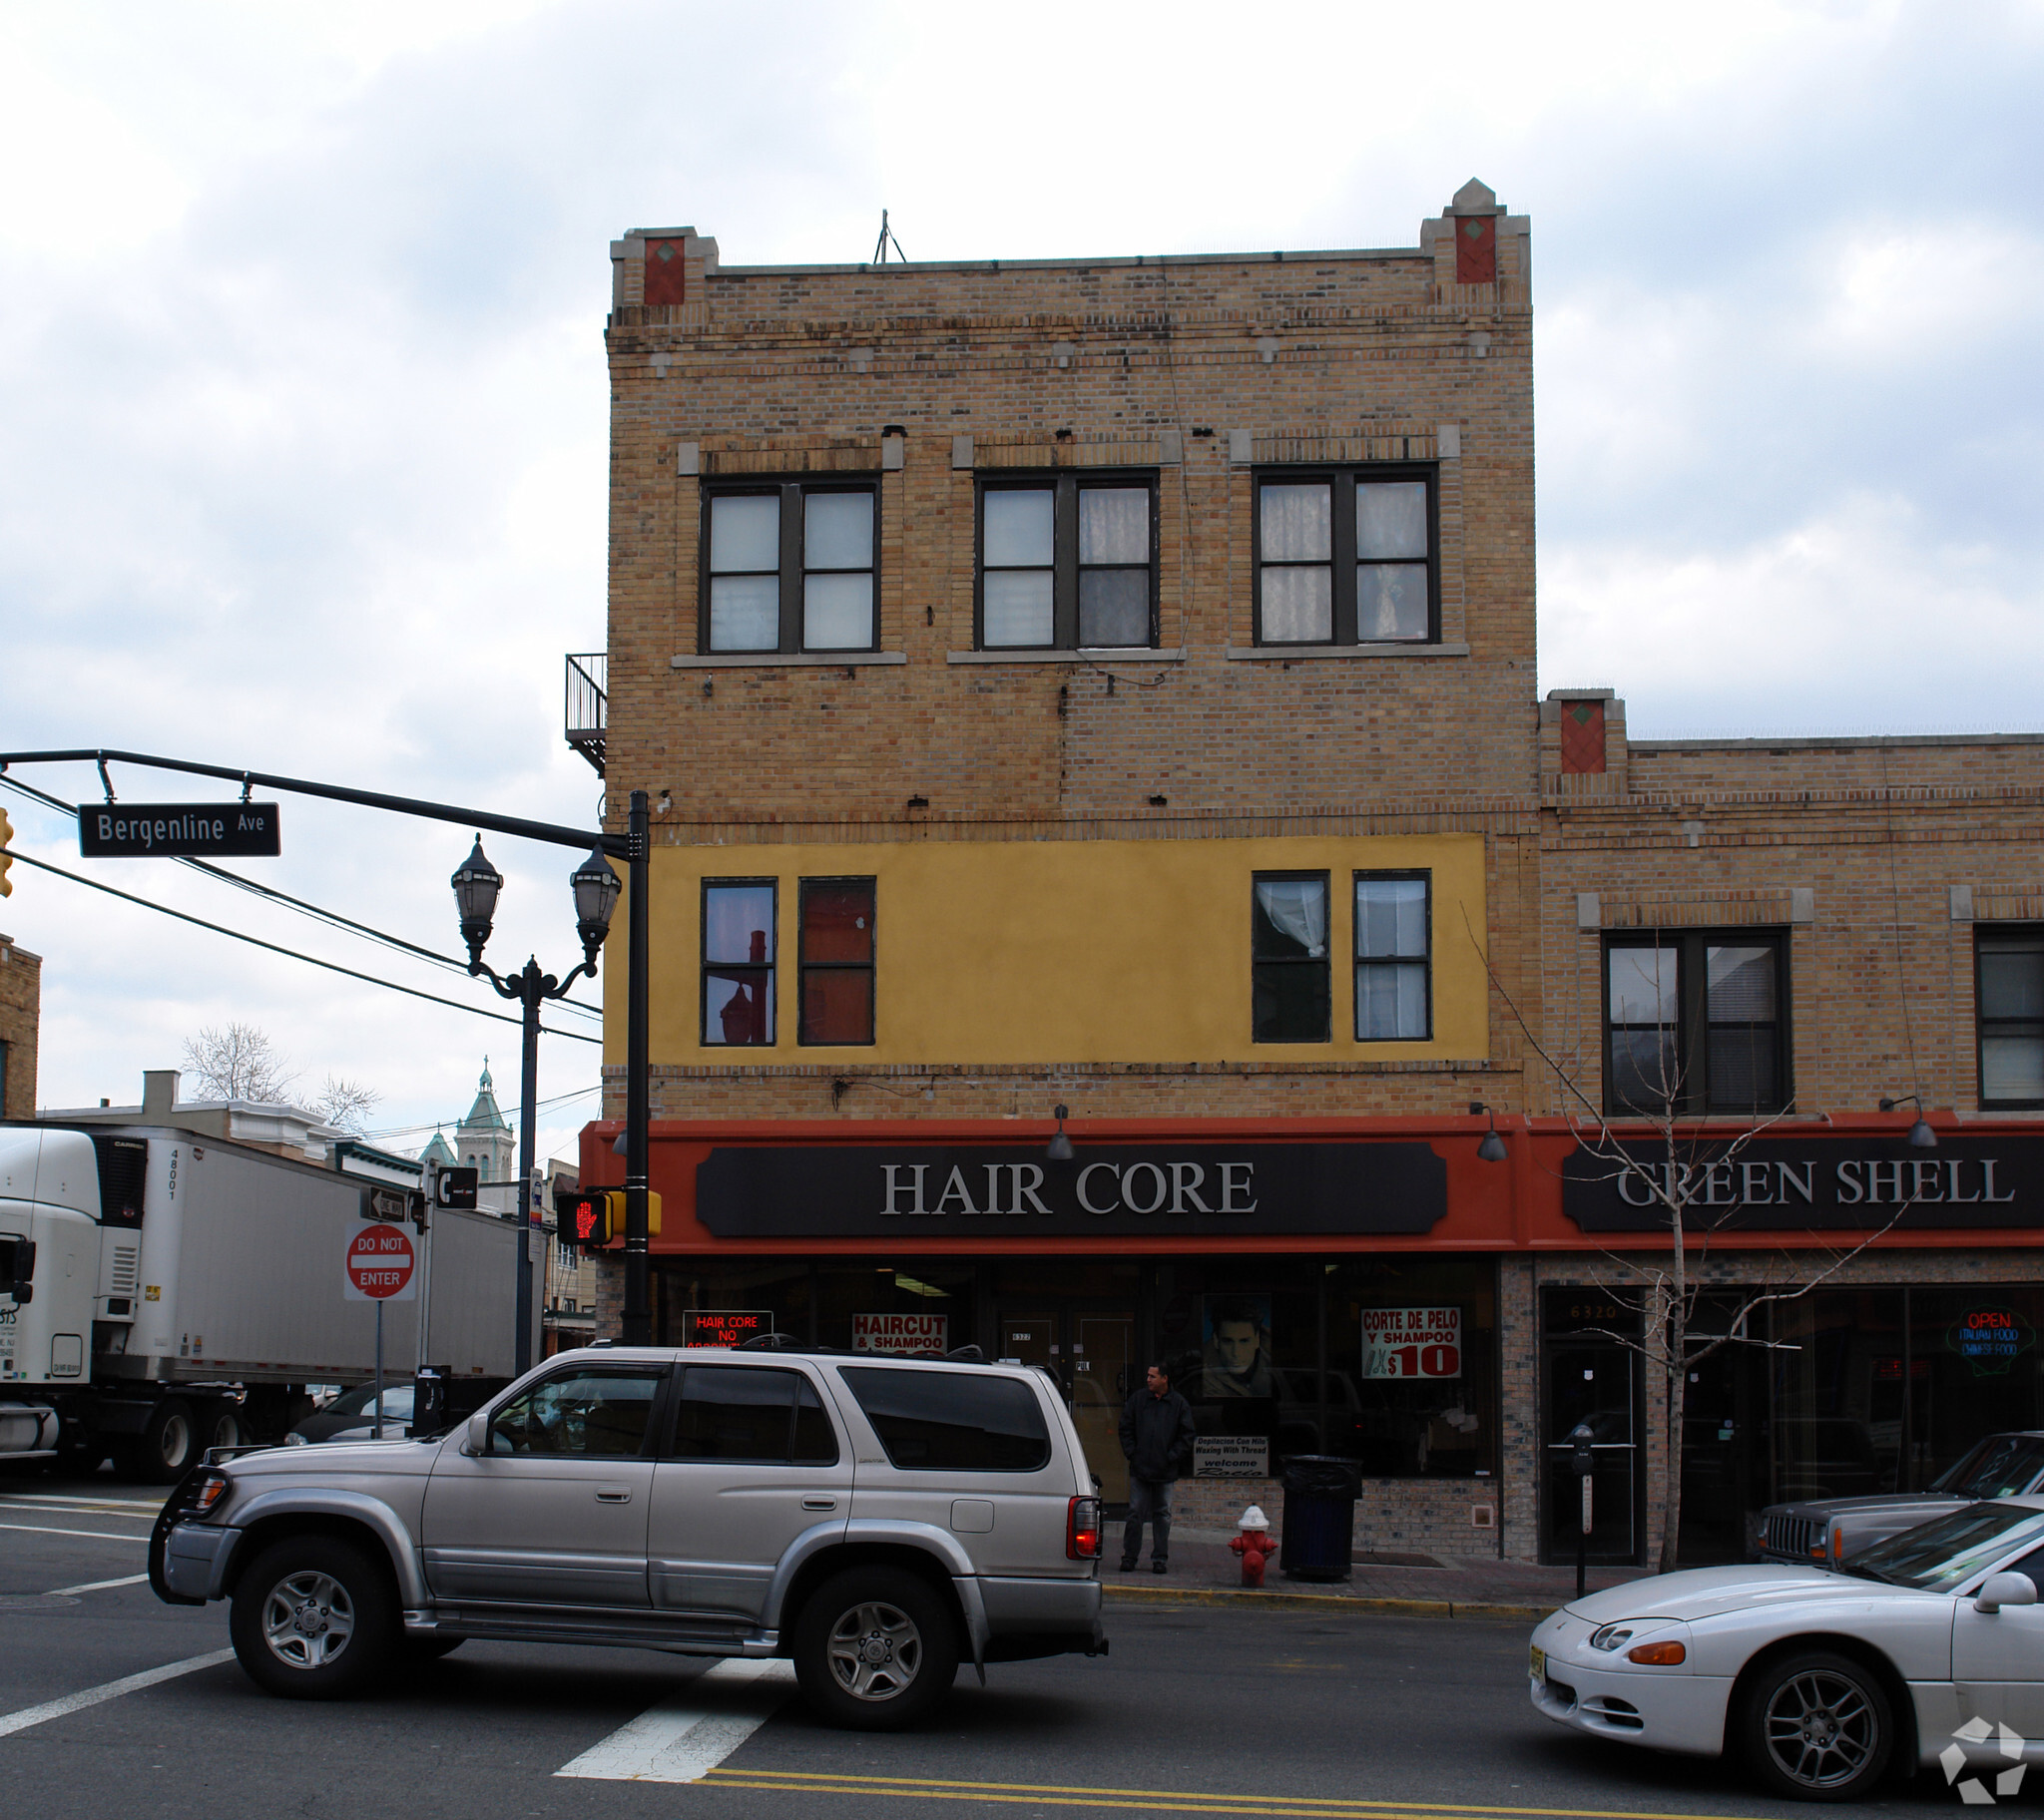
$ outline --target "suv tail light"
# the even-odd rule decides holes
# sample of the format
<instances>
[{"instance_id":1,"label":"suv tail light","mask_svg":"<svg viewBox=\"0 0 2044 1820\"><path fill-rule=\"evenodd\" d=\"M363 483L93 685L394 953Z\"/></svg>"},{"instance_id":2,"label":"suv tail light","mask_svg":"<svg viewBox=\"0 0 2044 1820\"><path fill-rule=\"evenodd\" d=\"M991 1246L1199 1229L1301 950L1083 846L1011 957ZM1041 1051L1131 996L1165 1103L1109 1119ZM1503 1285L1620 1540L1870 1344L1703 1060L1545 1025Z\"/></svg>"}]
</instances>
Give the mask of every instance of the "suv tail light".
<instances>
[{"instance_id":1,"label":"suv tail light","mask_svg":"<svg viewBox=\"0 0 2044 1820\"><path fill-rule=\"evenodd\" d=\"M1091 1496L1076 1496L1070 1500L1068 1509L1067 1558L1074 1560L1098 1559L1102 1552L1101 1500Z\"/></svg>"}]
</instances>

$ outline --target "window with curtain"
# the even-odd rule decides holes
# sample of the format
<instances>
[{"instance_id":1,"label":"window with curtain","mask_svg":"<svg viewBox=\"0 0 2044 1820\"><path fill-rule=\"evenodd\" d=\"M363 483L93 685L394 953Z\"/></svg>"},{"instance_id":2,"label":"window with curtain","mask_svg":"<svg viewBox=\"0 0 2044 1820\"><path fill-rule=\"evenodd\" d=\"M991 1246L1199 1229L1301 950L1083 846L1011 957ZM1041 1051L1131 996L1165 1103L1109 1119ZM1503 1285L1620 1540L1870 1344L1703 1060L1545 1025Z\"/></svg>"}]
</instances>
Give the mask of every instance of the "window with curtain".
<instances>
[{"instance_id":1,"label":"window with curtain","mask_svg":"<svg viewBox=\"0 0 2044 1820\"><path fill-rule=\"evenodd\" d=\"M774 974L776 884L771 880L719 880L704 881L702 921L702 1043L707 1046L770 1046L775 1040Z\"/></svg>"},{"instance_id":2,"label":"window with curtain","mask_svg":"<svg viewBox=\"0 0 2044 1820\"><path fill-rule=\"evenodd\" d=\"M1257 874L1253 881L1252 961L1253 1040L1260 1043L1326 1042L1332 1039L1327 874Z\"/></svg>"},{"instance_id":3,"label":"window with curtain","mask_svg":"<svg viewBox=\"0 0 2044 1820\"><path fill-rule=\"evenodd\" d=\"M705 654L787 653L873 650L877 644L876 544L877 489L868 484L766 482L705 488L703 549L704 581L699 647Z\"/></svg>"},{"instance_id":4,"label":"window with curtain","mask_svg":"<svg viewBox=\"0 0 2044 1820\"><path fill-rule=\"evenodd\" d=\"M866 1045L874 1042L874 929L875 881L869 877L838 879L804 879L800 882L799 925L800 1009L797 1042L810 1045Z\"/></svg>"},{"instance_id":5,"label":"window with curtain","mask_svg":"<svg viewBox=\"0 0 2044 1820\"><path fill-rule=\"evenodd\" d=\"M1425 874L1357 873L1355 877L1355 1033L1358 1041L1424 1041L1430 1037L1430 877Z\"/></svg>"},{"instance_id":6,"label":"window with curtain","mask_svg":"<svg viewBox=\"0 0 2044 1820\"><path fill-rule=\"evenodd\" d=\"M1663 930L1607 937L1605 957L1606 1033L1605 1101L1612 1112L1753 1115L1780 1112L1788 1106L1786 939L1781 931Z\"/></svg>"},{"instance_id":7,"label":"window with curtain","mask_svg":"<svg viewBox=\"0 0 2044 1820\"><path fill-rule=\"evenodd\" d=\"M2032 1109L2044 1107L2044 930L2033 926L1976 930L1976 1008L1980 1106L1984 1109Z\"/></svg>"},{"instance_id":8,"label":"window with curtain","mask_svg":"<svg viewBox=\"0 0 2044 1820\"><path fill-rule=\"evenodd\" d=\"M987 650L1148 649L1156 644L1155 487L1150 475L1064 474L1047 478L989 478L980 484L978 645Z\"/></svg>"},{"instance_id":9,"label":"window with curtain","mask_svg":"<svg viewBox=\"0 0 2044 1820\"><path fill-rule=\"evenodd\" d=\"M1257 564L1257 643L1261 644L1426 643L1438 637L1434 473L1430 468L1363 467L1328 470L1265 470L1258 476L1255 533Z\"/></svg>"}]
</instances>

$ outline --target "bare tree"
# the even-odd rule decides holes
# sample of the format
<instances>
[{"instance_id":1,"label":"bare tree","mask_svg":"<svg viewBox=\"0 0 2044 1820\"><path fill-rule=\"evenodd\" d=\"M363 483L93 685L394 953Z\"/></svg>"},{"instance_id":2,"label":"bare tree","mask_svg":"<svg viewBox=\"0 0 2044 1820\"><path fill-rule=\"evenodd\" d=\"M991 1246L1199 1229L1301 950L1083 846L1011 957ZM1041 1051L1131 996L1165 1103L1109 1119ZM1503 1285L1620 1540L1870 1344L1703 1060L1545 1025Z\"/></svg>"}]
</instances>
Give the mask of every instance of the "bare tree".
<instances>
[{"instance_id":1,"label":"bare tree","mask_svg":"<svg viewBox=\"0 0 2044 1820\"><path fill-rule=\"evenodd\" d=\"M1897 1224L1917 1203L1905 1196L1882 1223L1847 1246L1772 1260L1762 1286L1738 1293L1719 1334L1699 1335L1692 1331L1708 1283L1702 1274L1714 1237L1738 1211L1711 1198L1718 1172L1793 1112L1792 1100L1779 1113L1755 1116L1735 1130L1700 1128L1688 1112L1687 1083L1671 1043L1656 1044L1654 1064L1625 1085L1626 1126L1646 1129L1621 1130L1534 1033L1485 955L1485 970L1533 1053L1550 1069L1561 1091L1567 1121L1580 1150L1631 1205L1655 1212L1654 1234L1666 1233L1666 1250L1648 1254L1606 1250L1604 1263L1624 1280L1599 1280L1598 1288L1642 1317L1639 1334L1593 1330L1641 1358L1663 1388L1668 1458L1658 1510L1658 1572L1673 1572L1678 1565L1682 1507L1682 1459L1687 1387L1691 1371L1730 1346L1770 1346L1774 1343L1752 1332L1753 1317L1766 1307L1806 1297Z\"/></svg>"},{"instance_id":2,"label":"bare tree","mask_svg":"<svg viewBox=\"0 0 2044 1820\"><path fill-rule=\"evenodd\" d=\"M199 1098L280 1103L298 1077L259 1027L233 1021L222 1028L204 1028L184 1045L185 1072L191 1077Z\"/></svg>"},{"instance_id":3,"label":"bare tree","mask_svg":"<svg viewBox=\"0 0 2044 1820\"><path fill-rule=\"evenodd\" d=\"M358 1139L364 1135L367 1117L380 1102L380 1094L361 1083L328 1073L312 1105L324 1124Z\"/></svg>"}]
</instances>

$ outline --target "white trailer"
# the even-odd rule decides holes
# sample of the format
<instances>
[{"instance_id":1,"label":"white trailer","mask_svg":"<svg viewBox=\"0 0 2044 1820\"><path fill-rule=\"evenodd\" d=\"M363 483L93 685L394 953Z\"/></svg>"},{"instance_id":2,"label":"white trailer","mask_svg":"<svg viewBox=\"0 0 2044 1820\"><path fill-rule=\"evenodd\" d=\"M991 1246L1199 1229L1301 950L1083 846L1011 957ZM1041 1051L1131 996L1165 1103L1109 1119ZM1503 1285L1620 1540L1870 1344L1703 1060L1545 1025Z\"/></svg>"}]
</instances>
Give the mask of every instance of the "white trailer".
<instances>
[{"instance_id":1,"label":"white trailer","mask_svg":"<svg viewBox=\"0 0 2044 1820\"><path fill-rule=\"evenodd\" d=\"M343 1297L346 1245L365 1222L371 1182L173 1127L0 1123L0 1460L58 1456L86 1468L111 1455L132 1478L171 1482L208 1447L278 1439L309 1407L306 1385L363 1383L374 1373L376 1303ZM403 1381L421 1362L418 1321L430 1298L429 1360L453 1377L505 1377L512 1371L515 1225L485 1214L437 1209L431 1216L431 1272L418 1298L384 1303L384 1375Z\"/></svg>"}]
</instances>

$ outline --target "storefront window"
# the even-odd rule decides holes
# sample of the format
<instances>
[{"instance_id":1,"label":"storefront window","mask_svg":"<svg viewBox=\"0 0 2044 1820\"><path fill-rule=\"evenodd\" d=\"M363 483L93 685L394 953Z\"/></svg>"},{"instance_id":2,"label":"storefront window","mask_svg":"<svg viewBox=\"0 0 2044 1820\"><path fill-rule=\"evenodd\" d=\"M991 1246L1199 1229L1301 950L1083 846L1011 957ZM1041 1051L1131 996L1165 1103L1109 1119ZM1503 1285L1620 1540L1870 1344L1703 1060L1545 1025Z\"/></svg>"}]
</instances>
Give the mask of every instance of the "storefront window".
<instances>
[{"instance_id":1,"label":"storefront window","mask_svg":"<svg viewBox=\"0 0 2044 1820\"><path fill-rule=\"evenodd\" d=\"M974 1325L975 1265L968 1260L908 1260L876 1266L866 1261L818 1264L818 1344L851 1350L899 1356L931 1352L942 1353L979 1342Z\"/></svg>"},{"instance_id":2,"label":"storefront window","mask_svg":"<svg viewBox=\"0 0 2044 1820\"><path fill-rule=\"evenodd\" d=\"M1830 1289L1772 1304L1774 1349L1773 1500L1778 1501L1868 1495L1897 1489L1903 1435L1903 1292L1898 1289Z\"/></svg>"},{"instance_id":3,"label":"storefront window","mask_svg":"<svg viewBox=\"0 0 2044 1820\"><path fill-rule=\"evenodd\" d=\"M1364 1474L1376 1477L1471 1477L1495 1472L1497 1444L1496 1266L1486 1260L1397 1255L1357 1258L1325 1267L1327 1354L1324 1424L1326 1451L1359 1459Z\"/></svg>"},{"instance_id":4,"label":"storefront window","mask_svg":"<svg viewBox=\"0 0 2044 1820\"><path fill-rule=\"evenodd\" d=\"M1910 1412L1911 1485L1923 1490L1985 1435L2044 1426L2044 1373L2040 1373L2037 1348L2039 1324L2044 1321L2044 1289L2030 1286L1998 1286L1982 1288L1915 1288L1909 1292L1911 1375L1915 1392Z\"/></svg>"},{"instance_id":5,"label":"storefront window","mask_svg":"<svg viewBox=\"0 0 2044 1820\"><path fill-rule=\"evenodd\" d=\"M690 1321L691 1314L761 1314L769 1317L759 1325L766 1331L786 1333L807 1344L810 1327L809 1272L803 1260L775 1259L704 1259L699 1269L658 1270L656 1343L668 1345L708 1343L704 1334L718 1324Z\"/></svg>"}]
</instances>

